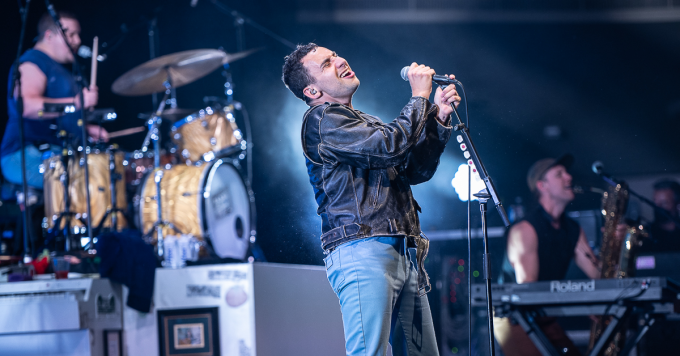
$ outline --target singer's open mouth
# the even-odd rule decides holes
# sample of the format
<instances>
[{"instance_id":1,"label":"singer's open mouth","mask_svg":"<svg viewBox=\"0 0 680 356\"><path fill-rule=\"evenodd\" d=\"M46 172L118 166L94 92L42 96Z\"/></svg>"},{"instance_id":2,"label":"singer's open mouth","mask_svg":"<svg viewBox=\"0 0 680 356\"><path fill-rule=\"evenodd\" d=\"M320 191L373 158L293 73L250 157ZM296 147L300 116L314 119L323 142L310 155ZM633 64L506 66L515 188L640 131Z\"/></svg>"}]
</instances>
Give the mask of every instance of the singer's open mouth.
<instances>
[{"instance_id":1,"label":"singer's open mouth","mask_svg":"<svg viewBox=\"0 0 680 356\"><path fill-rule=\"evenodd\" d=\"M341 78L350 78L354 77L354 72L350 70L348 70L341 74Z\"/></svg>"}]
</instances>

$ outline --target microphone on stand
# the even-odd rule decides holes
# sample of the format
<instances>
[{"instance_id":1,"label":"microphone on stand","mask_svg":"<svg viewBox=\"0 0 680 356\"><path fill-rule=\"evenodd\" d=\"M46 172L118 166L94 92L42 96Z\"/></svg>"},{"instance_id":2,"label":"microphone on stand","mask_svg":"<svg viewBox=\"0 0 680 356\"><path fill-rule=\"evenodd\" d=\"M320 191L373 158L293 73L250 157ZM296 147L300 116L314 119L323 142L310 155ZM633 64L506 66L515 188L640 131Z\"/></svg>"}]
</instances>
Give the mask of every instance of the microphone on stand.
<instances>
[{"instance_id":1,"label":"microphone on stand","mask_svg":"<svg viewBox=\"0 0 680 356\"><path fill-rule=\"evenodd\" d=\"M595 161L591 166L592 171L596 174L600 175L603 174L603 170L604 166L602 162L600 161Z\"/></svg>"},{"instance_id":2,"label":"microphone on stand","mask_svg":"<svg viewBox=\"0 0 680 356\"><path fill-rule=\"evenodd\" d=\"M78 48L77 53L81 58L91 58L93 54L93 52L91 48L87 46L83 45L82 45ZM101 62L105 61L107 57L106 54L102 54L97 56L97 62Z\"/></svg>"},{"instance_id":3,"label":"microphone on stand","mask_svg":"<svg viewBox=\"0 0 680 356\"><path fill-rule=\"evenodd\" d=\"M445 86L448 85L454 85L456 84L461 85L461 84L458 80L454 79L450 79L449 77L443 75L439 75L435 74L432 79L436 84ZM407 66L403 67L400 73L403 80L408 81L409 81L408 76L408 72L410 68L410 66Z\"/></svg>"},{"instance_id":4,"label":"microphone on stand","mask_svg":"<svg viewBox=\"0 0 680 356\"><path fill-rule=\"evenodd\" d=\"M613 186L617 186L618 182L616 179L612 178L612 176L608 173L604 171L604 164L600 161L595 161L591 166L592 171L596 174L602 177L603 180L609 184Z\"/></svg>"}]
</instances>

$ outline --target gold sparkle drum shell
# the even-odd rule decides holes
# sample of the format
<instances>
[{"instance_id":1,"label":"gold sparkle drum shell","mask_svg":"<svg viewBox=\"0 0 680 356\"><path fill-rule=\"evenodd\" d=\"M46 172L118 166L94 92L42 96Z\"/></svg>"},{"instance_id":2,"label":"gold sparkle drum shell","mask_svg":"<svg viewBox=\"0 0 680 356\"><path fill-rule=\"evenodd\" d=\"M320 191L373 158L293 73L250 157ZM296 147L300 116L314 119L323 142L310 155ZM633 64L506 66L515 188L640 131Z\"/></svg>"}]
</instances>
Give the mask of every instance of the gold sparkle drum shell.
<instances>
[{"instance_id":1,"label":"gold sparkle drum shell","mask_svg":"<svg viewBox=\"0 0 680 356\"><path fill-rule=\"evenodd\" d=\"M249 244L251 213L250 197L239 171L226 161L218 159L198 166L181 164L162 170L161 191L162 219L173 224L183 234L189 234L202 241L209 241L215 253L222 258L244 259ZM156 173L152 172L145 179L140 196L138 212L142 231L147 234L153 227L157 219L156 188L155 179ZM176 231L168 227L163 227L163 236L177 235Z\"/></svg>"},{"instance_id":2,"label":"gold sparkle drum shell","mask_svg":"<svg viewBox=\"0 0 680 356\"><path fill-rule=\"evenodd\" d=\"M99 226L107 210L112 208L110 185L109 152L101 152L88 154L90 198L93 228ZM64 169L59 154L43 160L43 175L45 206L45 212L48 228L54 228L58 215L65 210L64 203L63 185L60 180L61 175ZM75 158L71 160L68 167L70 203L70 211L77 214L70 219L70 225L84 227L87 213L85 184L84 154L77 154ZM116 206L120 209L125 209L127 205L126 201L125 180L119 179L116 183ZM122 152L115 152L115 172L123 178L123 160L124 156ZM117 212L118 230L127 227L127 223L122 212ZM111 213L101 227L111 227ZM63 218L59 228L63 228L65 223Z\"/></svg>"},{"instance_id":3,"label":"gold sparkle drum shell","mask_svg":"<svg viewBox=\"0 0 680 356\"><path fill-rule=\"evenodd\" d=\"M206 153L213 152L219 152L227 148L238 145L242 139L242 135L235 122L231 106L222 109L207 107L173 124L171 131L171 135L173 142L178 146L178 151L183 158L192 162L204 161L203 157Z\"/></svg>"}]
</instances>

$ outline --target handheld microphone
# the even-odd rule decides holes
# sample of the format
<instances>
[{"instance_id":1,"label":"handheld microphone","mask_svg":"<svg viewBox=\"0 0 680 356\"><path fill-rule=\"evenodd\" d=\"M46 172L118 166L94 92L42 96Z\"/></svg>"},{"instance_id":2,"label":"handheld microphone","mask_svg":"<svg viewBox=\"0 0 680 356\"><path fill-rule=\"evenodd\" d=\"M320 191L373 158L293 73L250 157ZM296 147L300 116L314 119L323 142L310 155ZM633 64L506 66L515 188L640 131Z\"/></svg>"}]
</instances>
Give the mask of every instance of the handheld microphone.
<instances>
[{"instance_id":1,"label":"handheld microphone","mask_svg":"<svg viewBox=\"0 0 680 356\"><path fill-rule=\"evenodd\" d=\"M442 75L436 75L435 73L432 80L437 84L442 86L453 85L457 85L455 84L462 85L459 81L455 79L451 79L446 76ZM410 68L410 66L406 66L402 68L401 73L402 80L409 81L408 76L408 72Z\"/></svg>"}]
</instances>

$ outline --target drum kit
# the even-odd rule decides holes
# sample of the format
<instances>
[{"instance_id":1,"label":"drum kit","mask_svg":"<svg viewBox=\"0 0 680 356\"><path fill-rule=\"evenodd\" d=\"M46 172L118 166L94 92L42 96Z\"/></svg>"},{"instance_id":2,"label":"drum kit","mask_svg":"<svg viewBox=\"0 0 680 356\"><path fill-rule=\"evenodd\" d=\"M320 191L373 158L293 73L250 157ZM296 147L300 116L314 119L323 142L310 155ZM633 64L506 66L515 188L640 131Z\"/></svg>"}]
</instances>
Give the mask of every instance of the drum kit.
<instances>
[{"instance_id":1,"label":"drum kit","mask_svg":"<svg viewBox=\"0 0 680 356\"><path fill-rule=\"evenodd\" d=\"M119 77L112 85L112 92L125 96L137 96L164 93L157 110L145 116L148 132L140 150L124 153L114 145L87 147L92 230L95 236L105 231L115 231L134 226L141 230L146 241L154 245L158 257L174 267L199 256L213 256L243 260L255 237L255 218L254 199L249 180L245 179L240 161L246 158L248 145L236 123L236 115L240 107L229 100L219 100L198 111L178 108L172 94L174 89L204 77L216 69L252 54L255 50L229 54L221 50L202 49L175 53L153 59L136 67ZM80 248L76 237L85 233L87 212L83 168L85 160L82 147L74 150L64 141L62 155L54 155L44 160L43 165L46 219L42 222L50 238L66 243L62 246L67 250ZM171 124L169 136L173 146L168 153L161 149L161 125L164 121ZM114 137L141 131L137 127L109 134ZM185 250L177 248L177 241L184 241ZM174 255L182 255L178 263Z\"/></svg>"}]
</instances>

